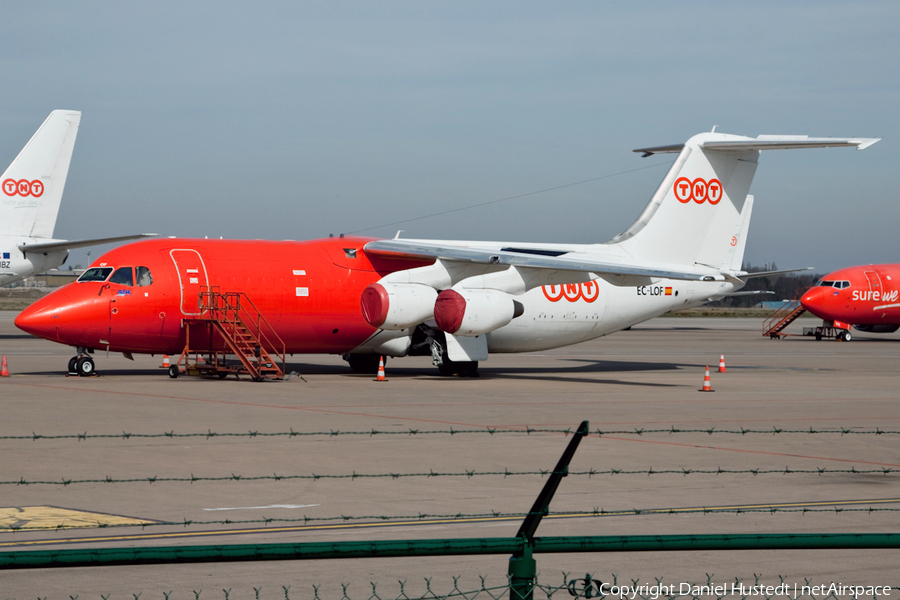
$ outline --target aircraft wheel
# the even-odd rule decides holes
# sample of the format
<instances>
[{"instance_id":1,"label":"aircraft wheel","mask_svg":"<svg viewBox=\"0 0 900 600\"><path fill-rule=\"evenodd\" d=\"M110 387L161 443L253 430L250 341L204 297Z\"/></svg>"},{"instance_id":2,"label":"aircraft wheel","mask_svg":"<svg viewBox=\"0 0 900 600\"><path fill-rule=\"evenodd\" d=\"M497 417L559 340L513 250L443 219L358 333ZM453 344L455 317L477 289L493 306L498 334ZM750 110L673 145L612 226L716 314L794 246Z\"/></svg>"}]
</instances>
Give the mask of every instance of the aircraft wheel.
<instances>
[{"instance_id":1,"label":"aircraft wheel","mask_svg":"<svg viewBox=\"0 0 900 600\"><path fill-rule=\"evenodd\" d=\"M75 367L79 376L89 376L94 374L95 370L95 366L94 362L92 358L88 356L84 356L77 359Z\"/></svg>"},{"instance_id":2,"label":"aircraft wheel","mask_svg":"<svg viewBox=\"0 0 900 600\"><path fill-rule=\"evenodd\" d=\"M453 362L446 358L443 358L443 362L438 368L440 375L446 377L455 375L457 371L457 364Z\"/></svg>"},{"instance_id":3,"label":"aircraft wheel","mask_svg":"<svg viewBox=\"0 0 900 600\"><path fill-rule=\"evenodd\" d=\"M75 373L78 359L78 356L74 356L69 360L68 365L68 373Z\"/></svg>"},{"instance_id":4,"label":"aircraft wheel","mask_svg":"<svg viewBox=\"0 0 900 600\"><path fill-rule=\"evenodd\" d=\"M380 356L375 354L350 354L348 358L349 365L354 372L359 373L372 375L377 373Z\"/></svg>"},{"instance_id":5,"label":"aircraft wheel","mask_svg":"<svg viewBox=\"0 0 900 600\"><path fill-rule=\"evenodd\" d=\"M842 341L847 342L851 341L852 337L851 331L847 330L841 333L839 337Z\"/></svg>"},{"instance_id":6,"label":"aircraft wheel","mask_svg":"<svg viewBox=\"0 0 900 600\"><path fill-rule=\"evenodd\" d=\"M168 374L170 378L177 378L179 374L179 370L177 365L170 365L168 369Z\"/></svg>"},{"instance_id":7,"label":"aircraft wheel","mask_svg":"<svg viewBox=\"0 0 900 600\"><path fill-rule=\"evenodd\" d=\"M458 369L458 373L460 377L472 377L474 378L479 377L478 368L478 361L468 361L466 362L462 362L456 363Z\"/></svg>"}]
</instances>

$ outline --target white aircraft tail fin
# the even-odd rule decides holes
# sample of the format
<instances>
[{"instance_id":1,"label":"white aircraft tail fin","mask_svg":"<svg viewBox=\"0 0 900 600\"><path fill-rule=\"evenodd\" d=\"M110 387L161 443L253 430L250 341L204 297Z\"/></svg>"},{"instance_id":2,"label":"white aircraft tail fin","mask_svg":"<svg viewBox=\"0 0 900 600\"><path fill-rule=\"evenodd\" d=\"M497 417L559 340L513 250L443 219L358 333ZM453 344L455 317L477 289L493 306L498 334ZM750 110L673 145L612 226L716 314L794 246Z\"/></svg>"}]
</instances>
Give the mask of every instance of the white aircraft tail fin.
<instances>
[{"instance_id":1,"label":"white aircraft tail fin","mask_svg":"<svg viewBox=\"0 0 900 600\"><path fill-rule=\"evenodd\" d=\"M747 237L754 199L754 195L748 195L745 200L740 218L735 233L730 242L725 261L722 266L722 270L738 271L742 271L743 258L746 246Z\"/></svg>"},{"instance_id":2,"label":"white aircraft tail fin","mask_svg":"<svg viewBox=\"0 0 900 600\"><path fill-rule=\"evenodd\" d=\"M81 116L80 111L54 110L48 117L0 178L0 234L15 235L40 238L52 238Z\"/></svg>"},{"instance_id":3,"label":"white aircraft tail fin","mask_svg":"<svg viewBox=\"0 0 900 600\"><path fill-rule=\"evenodd\" d=\"M805 136L761 136L754 138L717 133L702 133L693 137L684 144L636 150L646 156L657 153L680 153L642 214L630 228L609 242L618 245L634 258L687 265L703 265L739 271L743 257L753 199L748 194L761 150L776 149L843 147L865 148L877 142L879 138L812 138Z\"/></svg>"}]
</instances>

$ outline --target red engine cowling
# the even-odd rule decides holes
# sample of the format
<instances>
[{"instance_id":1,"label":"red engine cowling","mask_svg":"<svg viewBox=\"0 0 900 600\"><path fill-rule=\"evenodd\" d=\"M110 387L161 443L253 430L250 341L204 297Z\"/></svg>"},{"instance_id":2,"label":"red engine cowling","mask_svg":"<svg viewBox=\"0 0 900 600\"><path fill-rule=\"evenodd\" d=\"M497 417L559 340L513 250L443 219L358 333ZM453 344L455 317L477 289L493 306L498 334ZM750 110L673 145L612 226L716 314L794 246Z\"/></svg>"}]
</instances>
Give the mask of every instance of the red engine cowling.
<instances>
[{"instance_id":1,"label":"red engine cowling","mask_svg":"<svg viewBox=\"0 0 900 600\"><path fill-rule=\"evenodd\" d=\"M434 318L438 328L447 333L470 337L485 334L509 323L512 319L521 315L525 308L509 294L494 290L455 290L451 289L440 292L434 306Z\"/></svg>"},{"instance_id":2,"label":"red engine cowling","mask_svg":"<svg viewBox=\"0 0 900 600\"><path fill-rule=\"evenodd\" d=\"M361 307L363 315L367 322L377 328L389 330L401 330L419 324L432 318L437 294L436 289L420 284L393 284L384 282L371 284L363 290L361 297Z\"/></svg>"}]
</instances>

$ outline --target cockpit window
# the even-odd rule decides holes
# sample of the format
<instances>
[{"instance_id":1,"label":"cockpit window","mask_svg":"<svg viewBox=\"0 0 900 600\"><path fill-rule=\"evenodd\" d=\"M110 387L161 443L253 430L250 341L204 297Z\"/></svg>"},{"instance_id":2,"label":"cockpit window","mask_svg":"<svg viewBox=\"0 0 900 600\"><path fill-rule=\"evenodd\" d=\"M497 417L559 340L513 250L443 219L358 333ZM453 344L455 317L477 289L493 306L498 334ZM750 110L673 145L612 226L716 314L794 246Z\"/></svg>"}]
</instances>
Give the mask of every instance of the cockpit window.
<instances>
[{"instance_id":1,"label":"cockpit window","mask_svg":"<svg viewBox=\"0 0 900 600\"><path fill-rule=\"evenodd\" d=\"M153 279L149 268L143 266L139 266L135 268L136 274L137 286L148 286L153 283Z\"/></svg>"},{"instance_id":2,"label":"cockpit window","mask_svg":"<svg viewBox=\"0 0 900 600\"><path fill-rule=\"evenodd\" d=\"M103 282L108 278L113 269L109 267L97 267L95 268L91 268L87 270L78 278L77 282Z\"/></svg>"},{"instance_id":3,"label":"cockpit window","mask_svg":"<svg viewBox=\"0 0 900 600\"><path fill-rule=\"evenodd\" d=\"M133 272L131 267L124 267L116 270L110 278L108 282L129 286L133 286Z\"/></svg>"},{"instance_id":4,"label":"cockpit window","mask_svg":"<svg viewBox=\"0 0 900 600\"><path fill-rule=\"evenodd\" d=\"M815 285L818 287L833 287L839 289L845 289L850 287L850 281L846 280L837 281L821 280Z\"/></svg>"}]
</instances>

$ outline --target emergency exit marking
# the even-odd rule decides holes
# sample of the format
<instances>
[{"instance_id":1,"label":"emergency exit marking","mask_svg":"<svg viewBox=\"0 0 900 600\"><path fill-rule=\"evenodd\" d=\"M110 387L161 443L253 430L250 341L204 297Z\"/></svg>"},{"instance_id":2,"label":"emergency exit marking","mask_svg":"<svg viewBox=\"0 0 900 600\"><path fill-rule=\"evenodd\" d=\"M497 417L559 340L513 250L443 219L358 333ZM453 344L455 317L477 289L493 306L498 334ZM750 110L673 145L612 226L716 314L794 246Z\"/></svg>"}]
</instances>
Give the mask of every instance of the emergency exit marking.
<instances>
[{"instance_id":1,"label":"emergency exit marking","mask_svg":"<svg viewBox=\"0 0 900 600\"><path fill-rule=\"evenodd\" d=\"M308 297L309 293L308 292L308 288L304 287L297 287L296 290L296 296L299 297Z\"/></svg>"}]
</instances>

